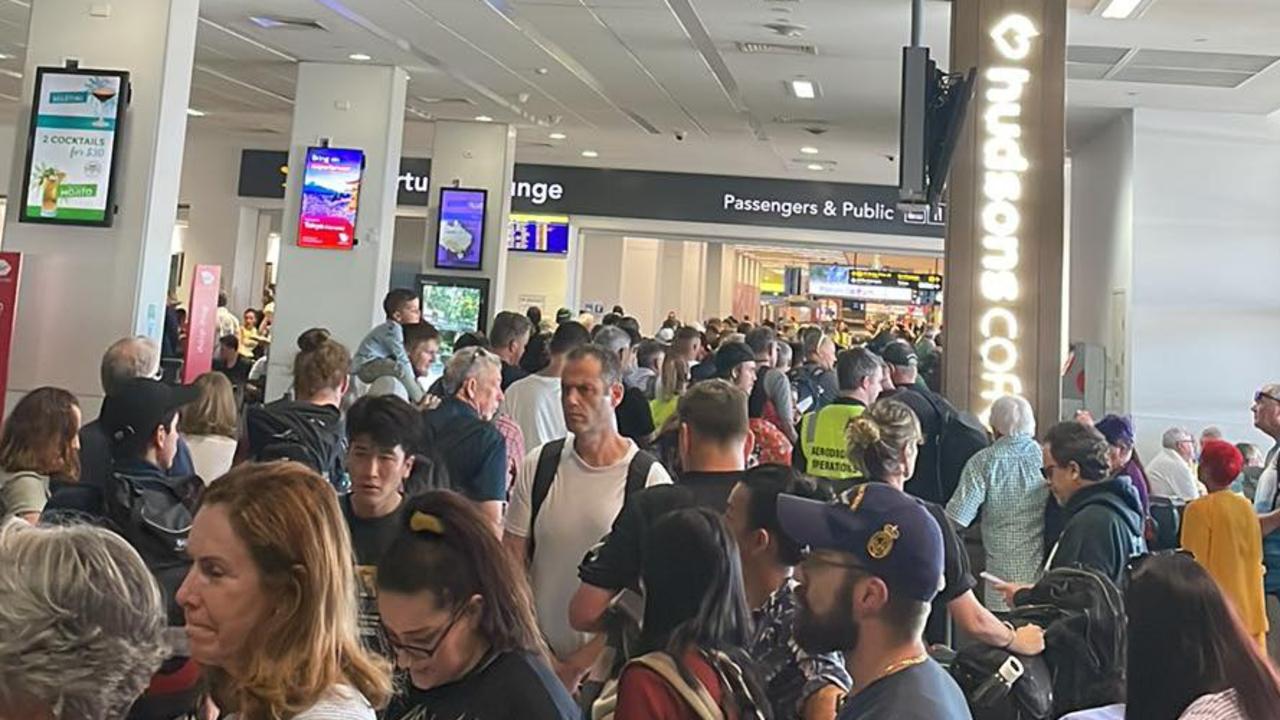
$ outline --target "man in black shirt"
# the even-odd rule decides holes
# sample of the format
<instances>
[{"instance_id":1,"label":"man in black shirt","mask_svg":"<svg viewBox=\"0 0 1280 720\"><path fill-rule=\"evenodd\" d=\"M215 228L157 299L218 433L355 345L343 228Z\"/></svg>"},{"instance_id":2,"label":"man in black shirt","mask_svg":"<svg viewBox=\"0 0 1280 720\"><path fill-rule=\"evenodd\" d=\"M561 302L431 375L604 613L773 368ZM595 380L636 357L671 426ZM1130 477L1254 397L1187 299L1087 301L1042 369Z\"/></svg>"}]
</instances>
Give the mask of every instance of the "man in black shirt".
<instances>
[{"instance_id":1,"label":"man in black shirt","mask_svg":"<svg viewBox=\"0 0 1280 720\"><path fill-rule=\"evenodd\" d=\"M510 311L503 311L496 314L489 336L490 349L502 360L501 387L504 391L514 382L528 376L527 372L520 368L519 364L530 338L533 327L531 321L526 316Z\"/></svg>"},{"instance_id":2,"label":"man in black shirt","mask_svg":"<svg viewBox=\"0 0 1280 720\"><path fill-rule=\"evenodd\" d=\"M646 535L660 517L670 511L691 506L701 506L724 512L727 506L729 494L742 477L752 441L748 422L746 393L726 381L717 379L695 385L679 400L677 414L680 422L679 449L682 471L673 485L650 488L638 492L625 503L605 541L588 556L579 569L580 585L570 605L570 623L577 630L583 632L598 630L601 618L615 596L624 589L637 589L640 572L640 556Z\"/></svg>"},{"instance_id":3,"label":"man in black shirt","mask_svg":"<svg viewBox=\"0 0 1280 720\"><path fill-rule=\"evenodd\" d=\"M212 362L212 369L227 376L233 385L240 387L247 383L249 373L252 368L253 362L239 354L239 340L233 335L228 335L220 338L217 352Z\"/></svg>"},{"instance_id":4,"label":"man in black shirt","mask_svg":"<svg viewBox=\"0 0 1280 720\"><path fill-rule=\"evenodd\" d=\"M827 503L785 494L778 497L778 513L783 532L809 549L801 564L800 606L795 626L796 641L810 653L845 652L847 668L858 691L845 702L837 720L971 720L964 694L952 678L929 655L921 635L931 602L941 583L943 567L942 532L919 501L885 484L867 483L853 490L846 502Z\"/></svg>"},{"instance_id":5,"label":"man in black shirt","mask_svg":"<svg viewBox=\"0 0 1280 720\"><path fill-rule=\"evenodd\" d=\"M348 441L347 465L351 480L351 493L340 497L339 501L350 532L355 559L360 599L360 628L362 637L368 647L391 658L391 651L383 633L376 603L376 565L401 530L405 487L413 469L416 443L421 433L419 413L405 401L392 395L362 397L348 411L346 425Z\"/></svg>"},{"instance_id":6,"label":"man in black shirt","mask_svg":"<svg viewBox=\"0 0 1280 720\"><path fill-rule=\"evenodd\" d=\"M655 429L647 398L642 390L634 387L626 387L622 400L615 410L619 434L633 440L642 448L648 447ZM631 336L624 330L616 326L603 326L595 336L593 344L615 354L619 357L624 376L630 371L634 364L634 355L631 345Z\"/></svg>"},{"instance_id":7,"label":"man in black shirt","mask_svg":"<svg viewBox=\"0 0 1280 720\"><path fill-rule=\"evenodd\" d=\"M895 340L884 348L882 357L889 366L892 382L897 389L887 396L904 403L913 411L920 422L924 443L921 447L914 474L906 483L905 489L908 493L935 503L946 505L955 487L944 487L939 471L938 458L943 421L940 411L957 412L947 399L931 391L919 381L917 356L911 345L904 340Z\"/></svg>"}]
</instances>

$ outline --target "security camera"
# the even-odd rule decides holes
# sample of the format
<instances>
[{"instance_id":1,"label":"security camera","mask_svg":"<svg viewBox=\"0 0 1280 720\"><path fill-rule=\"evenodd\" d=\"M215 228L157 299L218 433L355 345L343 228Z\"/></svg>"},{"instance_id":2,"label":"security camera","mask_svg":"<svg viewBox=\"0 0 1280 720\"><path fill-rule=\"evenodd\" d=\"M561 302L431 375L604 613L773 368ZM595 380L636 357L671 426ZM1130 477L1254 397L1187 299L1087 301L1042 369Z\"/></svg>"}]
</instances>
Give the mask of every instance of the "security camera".
<instances>
[{"instance_id":1,"label":"security camera","mask_svg":"<svg viewBox=\"0 0 1280 720\"><path fill-rule=\"evenodd\" d=\"M687 137L687 132L683 130L675 130L674 135L675 140L679 142L683 142Z\"/></svg>"}]
</instances>

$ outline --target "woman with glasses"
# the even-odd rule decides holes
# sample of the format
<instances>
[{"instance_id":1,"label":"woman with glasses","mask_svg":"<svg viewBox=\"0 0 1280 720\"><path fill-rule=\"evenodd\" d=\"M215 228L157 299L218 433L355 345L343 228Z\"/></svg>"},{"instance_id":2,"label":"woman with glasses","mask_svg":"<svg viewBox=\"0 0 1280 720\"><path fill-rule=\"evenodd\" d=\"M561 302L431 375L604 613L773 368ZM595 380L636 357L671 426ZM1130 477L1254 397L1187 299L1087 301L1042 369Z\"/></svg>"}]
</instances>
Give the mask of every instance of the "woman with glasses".
<instances>
[{"instance_id":1,"label":"woman with glasses","mask_svg":"<svg viewBox=\"0 0 1280 720\"><path fill-rule=\"evenodd\" d=\"M191 655L204 669L214 703L235 720L375 720L375 708L383 707L390 696L391 680L389 664L363 647L359 636L353 552L335 492L319 475L297 462L239 465L206 489L190 531L188 549L193 564L176 596L184 612Z\"/></svg>"},{"instance_id":2,"label":"woman with glasses","mask_svg":"<svg viewBox=\"0 0 1280 720\"><path fill-rule=\"evenodd\" d=\"M389 720L421 720L464 718L471 720L577 720L581 713L546 661L546 649L537 628L531 593L525 578L509 561L488 520L474 503L451 491L435 490L405 501L406 526L379 562L377 572L378 606L398 667L408 672L408 683L400 689L385 716Z\"/></svg>"},{"instance_id":3,"label":"woman with glasses","mask_svg":"<svg viewBox=\"0 0 1280 720\"><path fill-rule=\"evenodd\" d=\"M1135 449L1135 434L1131 418L1112 414L1104 417L1093 426L1107 439L1109 466L1113 477L1127 477L1137 493L1145 513L1149 507L1149 484L1146 477L1145 469Z\"/></svg>"},{"instance_id":4,"label":"woman with glasses","mask_svg":"<svg viewBox=\"0 0 1280 720\"><path fill-rule=\"evenodd\" d=\"M976 581L970 571L967 549L940 505L921 500L942 531L944 555L944 586L933 601L933 608L925 632L926 642L945 643L947 613L966 635L988 645L1024 655L1038 655L1044 648L1043 631L1033 624L1015 628L1000 621L977 598L974 592ZM914 412L901 401L882 398L862 414L850 421L847 431L849 460L868 481L885 483L903 492L906 480L913 475L923 438L920 424Z\"/></svg>"},{"instance_id":5,"label":"woman with glasses","mask_svg":"<svg viewBox=\"0 0 1280 720\"><path fill-rule=\"evenodd\" d=\"M1134 563L1124 601L1128 613L1127 694L1126 717L1144 720L1262 720L1275 717L1280 705L1280 679L1256 642L1252 641L1212 577L1187 553L1145 556Z\"/></svg>"}]
</instances>

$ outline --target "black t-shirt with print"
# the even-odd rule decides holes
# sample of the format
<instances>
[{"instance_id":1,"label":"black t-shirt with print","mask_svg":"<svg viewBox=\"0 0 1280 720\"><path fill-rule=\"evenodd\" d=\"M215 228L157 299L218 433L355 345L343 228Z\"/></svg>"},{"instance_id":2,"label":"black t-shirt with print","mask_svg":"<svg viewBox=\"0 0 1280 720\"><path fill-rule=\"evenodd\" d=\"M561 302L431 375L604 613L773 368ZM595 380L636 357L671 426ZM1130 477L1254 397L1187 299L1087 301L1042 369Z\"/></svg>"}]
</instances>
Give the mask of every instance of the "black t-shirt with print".
<instances>
[{"instance_id":1,"label":"black t-shirt with print","mask_svg":"<svg viewBox=\"0 0 1280 720\"><path fill-rule=\"evenodd\" d=\"M544 659L525 652L508 652L490 656L464 678L429 690L410 689L394 698L384 715L387 720L578 720L582 713Z\"/></svg>"},{"instance_id":2,"label":"black t-shirt with print","mask_svg":"<svg viewBox=\"0 0 1280 720\"><path fill-rule=\"evenodd\" d=\"M339 497L340 505L350 533L355 560L360 607L359 628L366 646L390 658L394 656L383 632L376 600L376 565L401 531L404 502L390 514L379 518L369 519L357 517L352 507L349 494Z\"/></svg>"}]
</instances>

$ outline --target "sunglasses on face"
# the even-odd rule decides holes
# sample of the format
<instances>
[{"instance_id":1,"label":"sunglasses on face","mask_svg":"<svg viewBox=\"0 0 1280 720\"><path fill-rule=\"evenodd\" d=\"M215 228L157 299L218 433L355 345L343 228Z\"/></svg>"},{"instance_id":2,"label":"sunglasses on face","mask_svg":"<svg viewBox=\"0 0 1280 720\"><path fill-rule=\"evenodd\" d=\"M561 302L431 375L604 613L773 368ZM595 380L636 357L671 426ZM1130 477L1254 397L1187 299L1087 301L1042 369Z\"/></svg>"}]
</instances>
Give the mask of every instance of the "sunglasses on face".
<instances>
[{"instance_id":1,"label":"sunglasses on face","mask_svg":"<svg viewBox=\"0 0 1280 720\"><path fill-rule=\"evenodd\" d=\"M1280 398L1274 396L1264 391L1259 391L1255 393L1254 400L1255 403L1259 403L1264 399L1279 403L1280 403Z\"/></svg>"}]
</instances>

